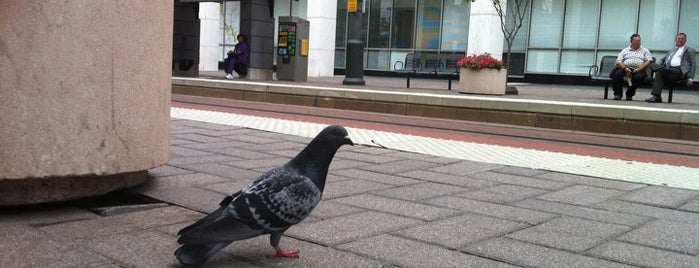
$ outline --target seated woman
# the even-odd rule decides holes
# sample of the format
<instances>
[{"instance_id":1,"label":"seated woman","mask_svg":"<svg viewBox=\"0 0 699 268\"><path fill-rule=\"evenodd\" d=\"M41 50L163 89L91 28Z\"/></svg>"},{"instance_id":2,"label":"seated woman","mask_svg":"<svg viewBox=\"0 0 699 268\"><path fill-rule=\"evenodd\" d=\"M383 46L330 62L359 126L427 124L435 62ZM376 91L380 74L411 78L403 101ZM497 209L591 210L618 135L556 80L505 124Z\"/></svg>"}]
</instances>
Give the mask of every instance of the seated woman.
<instances>
[{"instance_id":1,"label":"seated woman","mask_svg":"<svg viewBox=\"0 0 699 268\"><path fill-rule=\"evenodd\" d=\"M249 50L244 35L238 35L237 38L238 43L235 46L234 50L227 52L228 57L224 60L226 63L226 74L225 79L231 79L233 78L232 74L234 70L237 74L238 72L239 77L243 77L247 75L248 62L249 54Z\"/></svg>"}]
</instances>

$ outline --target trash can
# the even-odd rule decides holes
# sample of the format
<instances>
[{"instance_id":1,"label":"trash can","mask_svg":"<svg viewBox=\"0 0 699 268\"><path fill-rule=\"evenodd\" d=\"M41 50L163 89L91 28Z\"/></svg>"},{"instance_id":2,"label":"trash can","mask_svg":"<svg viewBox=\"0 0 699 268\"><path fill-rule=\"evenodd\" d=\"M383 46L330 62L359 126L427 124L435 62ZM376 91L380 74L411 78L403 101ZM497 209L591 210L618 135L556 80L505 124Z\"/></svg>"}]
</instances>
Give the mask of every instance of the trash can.
<instances>
[{"instance_id":1,"label":"trash can","mask_svg":"<svg viewBox=\"0 0 699 268\"><path fill-rule=\"evenodd\" d=\"M307 82L308 71L309 35L309 21L298 17L283 16L279 18L277 53L277 78L278 80Z\"/></svg>"}]
</instances>

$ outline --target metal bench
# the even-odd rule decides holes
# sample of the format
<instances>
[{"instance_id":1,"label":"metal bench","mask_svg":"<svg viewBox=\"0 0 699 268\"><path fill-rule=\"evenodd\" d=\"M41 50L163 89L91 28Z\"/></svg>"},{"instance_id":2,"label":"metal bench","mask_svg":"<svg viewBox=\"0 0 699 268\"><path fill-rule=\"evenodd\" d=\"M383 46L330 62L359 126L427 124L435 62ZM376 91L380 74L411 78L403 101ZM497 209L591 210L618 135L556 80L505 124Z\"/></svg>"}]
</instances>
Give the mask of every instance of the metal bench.
<instances>
[{"instance_id":1,"label":"metal bench","mask_svg":"<svg viewBox=\"0 0 699 268\"><path fill-rule=\"evenodd\" d=\"M440 55L435 53L426 53L423 58L423 54L419 52L410 53L406 54L405 61L396 61L394 64L394 70L399 73L406 74L406 87L410 89L410 81L411 77L415 77L437 79L448 79L448 90L451 90L452 84L452 80L459 78L456 62L464 55L454 54L450 54L444 59L440 59Z\"/></svg>"},{"instance_id":2,"label":"metal bench","mask_svg":"<svg viewBox=\"0 0 699 268\"><path fill-rule=\"evenodd\" d=\"M610 72L615 68L616 60L617 56L603 56L599 66L595 65L591 66L589 70L588 74L590 78L593 83L600 84L604 85L604 99L608 99L609 86L611 83L612 79L610 76Z\"/></svg>"}]
</instances>

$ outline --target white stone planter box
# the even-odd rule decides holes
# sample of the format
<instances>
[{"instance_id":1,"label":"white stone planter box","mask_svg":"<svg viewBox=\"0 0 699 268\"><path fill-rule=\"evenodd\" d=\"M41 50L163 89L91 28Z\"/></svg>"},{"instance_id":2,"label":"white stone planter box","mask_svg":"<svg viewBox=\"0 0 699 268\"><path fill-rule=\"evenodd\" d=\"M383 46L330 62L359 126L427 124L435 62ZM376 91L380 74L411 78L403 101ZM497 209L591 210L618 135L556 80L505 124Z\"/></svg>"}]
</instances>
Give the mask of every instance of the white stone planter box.
<instances>
[{"instance_id":1,"label":"white stone planter box","mask_svg":"<svg viewBox=\"0 0 699 268\"><path fill-rule=\"evenodd\" d=\"M495 69L486 69L474 70L466 68L461 68L459 76L459 92L469 94L481 94L500 95L504 95L506 90L507 74L507 70L503 69L499 70Z\"/></svg>"}]
</instances>

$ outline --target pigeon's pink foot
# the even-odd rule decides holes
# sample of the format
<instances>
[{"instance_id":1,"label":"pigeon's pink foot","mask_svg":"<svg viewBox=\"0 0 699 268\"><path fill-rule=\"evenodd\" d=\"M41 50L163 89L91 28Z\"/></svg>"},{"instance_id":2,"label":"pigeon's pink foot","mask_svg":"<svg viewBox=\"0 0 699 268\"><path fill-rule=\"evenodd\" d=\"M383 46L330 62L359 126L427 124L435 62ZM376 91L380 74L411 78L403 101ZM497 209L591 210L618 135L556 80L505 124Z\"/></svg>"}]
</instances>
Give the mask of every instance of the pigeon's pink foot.
<instances>
[{"instance_id":1,"label":"pigeon's pink foot","mask_svg":"<svg viewBox=\"0 0 699 268\"><path fill-rule=\"evenodd\" d=\"M277 248L275 254L268 256L271 258L299 258L299 250L285 251L282 249L281 248Z\"/></svg>"}]
</instances>

